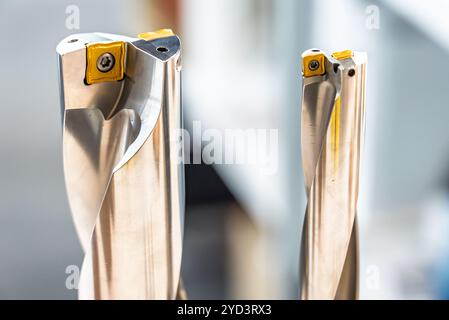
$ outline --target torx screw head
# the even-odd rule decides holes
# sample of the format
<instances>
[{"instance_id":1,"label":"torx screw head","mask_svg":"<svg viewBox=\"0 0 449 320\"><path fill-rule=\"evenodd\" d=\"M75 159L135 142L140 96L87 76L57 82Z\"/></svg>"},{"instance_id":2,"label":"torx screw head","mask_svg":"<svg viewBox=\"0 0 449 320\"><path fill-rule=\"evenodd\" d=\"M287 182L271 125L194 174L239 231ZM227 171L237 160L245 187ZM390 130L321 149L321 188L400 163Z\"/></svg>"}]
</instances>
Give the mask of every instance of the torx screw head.
<instances>
[{"instance_id":1,"label":"torx screw head","mask_svg":"<svg viewBox=\"0 0 449 320\"><path fill-rule=\"evenodd\" d=\"M320 63L316 60L312 60L311 62L310 60L308 67L310 71L314 71L318 69L320 67Z\"/></svg>"},{"instance_id":2,"label":"torx screw head","mask_svg":"<svg viewBox=\"0 0 449 320\"><path fill-rule=\"evenodd\" d=\"M114 66L115 64L115 60L114 56L111 53L107 52L105 53L103 53L97 60L97 64L96 62L97 68L100 72L107 72L111 70Z\"/></svg>"}]
</instances>

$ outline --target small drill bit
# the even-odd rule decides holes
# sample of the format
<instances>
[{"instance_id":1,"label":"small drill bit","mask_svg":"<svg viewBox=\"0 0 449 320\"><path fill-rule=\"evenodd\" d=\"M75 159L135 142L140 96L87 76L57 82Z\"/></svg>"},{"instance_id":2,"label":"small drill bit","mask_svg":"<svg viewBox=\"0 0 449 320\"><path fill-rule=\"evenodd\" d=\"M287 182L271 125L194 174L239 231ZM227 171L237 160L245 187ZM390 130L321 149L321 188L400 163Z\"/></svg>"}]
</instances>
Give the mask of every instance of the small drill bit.
<instances>
[{"instance_id":1,"label":"small drill bit","mask_svg":"<svg viewBox=\"0 0 449 320\"><path fill-rule=\"evenodd\" d=\"M365 124L365 81L367 57L365 53L347 51L337 52L329 56L317 49L312 49L302 53L303 87L301 121L301 151L307 199L301 249L301 299L358 299L358 266L357 201L359 189L359 176Z\"/></svg>"}]
</instances>

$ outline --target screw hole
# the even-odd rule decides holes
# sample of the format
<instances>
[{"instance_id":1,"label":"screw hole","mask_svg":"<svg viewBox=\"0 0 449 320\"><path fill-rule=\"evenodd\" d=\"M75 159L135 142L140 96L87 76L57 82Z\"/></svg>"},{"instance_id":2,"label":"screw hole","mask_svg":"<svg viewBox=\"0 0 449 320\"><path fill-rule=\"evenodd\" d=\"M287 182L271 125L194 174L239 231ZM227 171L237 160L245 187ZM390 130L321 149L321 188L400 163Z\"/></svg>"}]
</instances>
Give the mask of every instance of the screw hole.
<instances>
[{"instance_id":1,"label":"screw hole","mask_svg":"<svg viewBox=\"0 0 449 320\"><path fill-rule=\"evenodd\" d=\"M73 43L78 41L78 39L73 39L66 41L69 43Z\"/></svg>"},{"instance_id":2,"label":"screw hole","mask_svg":"<svg viewBox=\"0 0 449 320\"><path fill-rule=\"evenodd\" d=\"M156 50L160 52L168 52L169 51L168 48L161 46L159 48L158 46Z\"/></svg>"},{"instance_id":3,"label":"screw hole","mask_svg":"<svg viewBox=\"0 0 449 320\"><path fill-rule=\"evenodd\" d=\"M313 49L310 51L315 52L320 52L320 50L318 49Z\"/></svg>"},{"instance_id":4,"label":"screw hole","mask_svg":"<svg viewBox=\"0 0 449 320\"><path fill-rule=\"evenodd\" d=\"M355 70L354 69L350 69L348 72L348 76L353 77L355 74Z\"/></svg>"}]
</instances>

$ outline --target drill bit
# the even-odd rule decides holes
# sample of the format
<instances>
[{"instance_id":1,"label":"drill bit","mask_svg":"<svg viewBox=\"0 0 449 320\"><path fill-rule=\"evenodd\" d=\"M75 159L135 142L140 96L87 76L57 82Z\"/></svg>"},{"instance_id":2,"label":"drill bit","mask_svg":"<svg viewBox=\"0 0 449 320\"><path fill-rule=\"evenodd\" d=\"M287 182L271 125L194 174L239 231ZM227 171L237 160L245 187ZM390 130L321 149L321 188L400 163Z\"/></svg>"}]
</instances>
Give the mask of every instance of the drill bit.
<instances>
[{"instance_id":1,"label":"drill bit","mask_svg":"<svg viewBox=\"0 0 449 320\"><path fill-rule=\"evenodd\" d=\"M334 53L330 56L317 49L312 49L302 53L303 87L301 121L301 150L307 201L304 223L301 250L301 299L358 299L358 265L357 202L359 187L359 176L365 126L365 81L367 57L365 53L348 50Z\"/></svg>"},{"instance_id":2,"label":"drill bit","mask_svg":"<svg viewBox=\"0 0 449 320\"><path fill-rule=\"evenodd\" d=\"M184 206L184 171L182 161L182 144L179 137L182 121L180 75L180 39L169 30L165 29L160 31L142 34L137 38L97 33L72 35L60 42L57 48L59 62L63 131L63 155L65 183L73 219L85 254L79 282L79 299L174 299L183 294L180 276Z\"/></svg>"}]
</instances>

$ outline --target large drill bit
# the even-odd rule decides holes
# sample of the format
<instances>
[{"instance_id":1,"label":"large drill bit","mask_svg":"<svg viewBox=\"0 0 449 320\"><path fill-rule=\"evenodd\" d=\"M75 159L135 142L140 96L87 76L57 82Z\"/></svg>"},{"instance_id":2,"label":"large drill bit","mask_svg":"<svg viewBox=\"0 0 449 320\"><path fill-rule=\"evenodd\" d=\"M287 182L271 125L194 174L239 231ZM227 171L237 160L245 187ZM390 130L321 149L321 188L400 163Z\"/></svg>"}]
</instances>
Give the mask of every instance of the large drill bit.
<instances>
[{"instance_id":1,"label":"large drill bit","mask_svg":"<svg viewBox=\"0 0 449 320\"><path fill-rule=\"evenodd\" d=\"M366 53L348 51L334 53L331 57L316 48L305 52L302 57L303 77L303 87L301 125L301 146L307 201L303 232L301 267L301 298L306 299L358 299L358 243L356 214L359 185L359 175L364 133Z\"/></svg>"},{"instance_id":2,"label":"large drill bit","mask_svg":"<svg viewBox=\"0 0 449 320\"><path fill-rule=\"evenodd\" d=\"M169 30L165 29L158 32L146 33L135 38L106 34L80 34L69 36L58 45L63 126L63 154L65 182L73 218L85 254L79 284L79 298L84 299L175 299L180 285L180 274L184 207L183 184L182 146L178 138L181 126L180 73L180 40Z\"/></svg>"}]
</instances>

